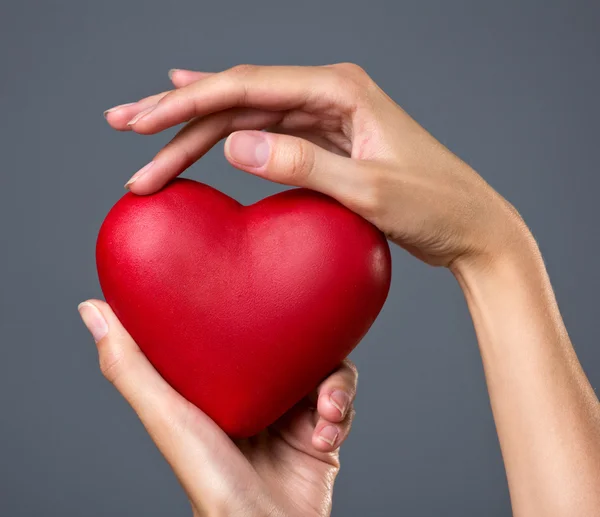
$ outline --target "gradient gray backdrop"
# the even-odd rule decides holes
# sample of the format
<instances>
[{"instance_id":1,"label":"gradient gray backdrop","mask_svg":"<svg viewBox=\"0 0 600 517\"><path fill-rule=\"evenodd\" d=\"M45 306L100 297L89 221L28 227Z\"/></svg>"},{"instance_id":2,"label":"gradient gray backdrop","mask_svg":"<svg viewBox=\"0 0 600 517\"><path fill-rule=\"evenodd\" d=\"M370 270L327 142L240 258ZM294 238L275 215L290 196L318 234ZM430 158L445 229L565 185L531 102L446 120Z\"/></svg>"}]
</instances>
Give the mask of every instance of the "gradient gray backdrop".
<instances>
[{"instance_id":1,"label":"gradient gray backdrop","mask_svg":"<svg viewBox=\"0 0 600 517\"><path fill-rule=\"evenodd\" d=\"M593 386L600 387L598 232L600 81L600 4L596 1L362 1L356 0L275 2L174 0L0 2L0 144L1 148L0 247L0 516L189 516L185 495L130 408L98 372L96 350L76 311L78 302L100 294L94 263L95 237L105 214L124 192L122 184L174 135L174 130L151 137L115 132L103 121L102 110L169 88L167 69L180 66L216 72L239 63L274 64L325 64L350 60L363 66L387 93L445 144L469 163L520 210L540 244L569 331ZM508 491L472 325L461 292L449 272L425 266L393 246L393 286L381 316L353 356L361 373L355 427L342 453L342 470L335 490L334 516L406 515L411 516L509 516ZM248 204L283 188L233 169L223 158L222 142L187 173Z\"/></svg>"}]
</instances>

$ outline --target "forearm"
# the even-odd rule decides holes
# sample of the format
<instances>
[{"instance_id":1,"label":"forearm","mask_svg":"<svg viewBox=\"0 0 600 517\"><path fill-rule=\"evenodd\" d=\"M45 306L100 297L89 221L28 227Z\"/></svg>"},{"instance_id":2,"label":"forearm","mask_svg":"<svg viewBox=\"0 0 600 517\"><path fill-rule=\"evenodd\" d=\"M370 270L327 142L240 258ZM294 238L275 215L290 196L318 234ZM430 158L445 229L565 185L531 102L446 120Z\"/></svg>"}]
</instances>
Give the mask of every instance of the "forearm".
<instances>
[{"instance_id":1,"label":"forearm","mask_svg":"<svg viewBox=\"0 0 600 517\"><path fill-rule=\"evenodd\" d=\"M463 290L472 316L480 348L494 416L506 469L514 516L596 516L600 510L600 404L578 360L563 323L543 262L533 239L524 238L523 242L497 260L481 266L474 263L458 265L452 270Z\"/></svg>"}]
</instances>

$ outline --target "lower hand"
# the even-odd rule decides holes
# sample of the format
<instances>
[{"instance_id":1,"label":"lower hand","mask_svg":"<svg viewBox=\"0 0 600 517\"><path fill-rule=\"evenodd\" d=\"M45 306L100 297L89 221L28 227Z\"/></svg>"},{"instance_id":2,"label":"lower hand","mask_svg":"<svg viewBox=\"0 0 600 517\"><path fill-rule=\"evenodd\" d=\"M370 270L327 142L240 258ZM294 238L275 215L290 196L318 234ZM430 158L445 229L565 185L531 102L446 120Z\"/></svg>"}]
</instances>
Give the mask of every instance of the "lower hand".
<instances>
[{"instance_id":1,"label":"lower hand","mask_svg":"<svg viewBox=\"0 0 600 517\"><path fill-rule=\"evenodd\" d=\"M313 517L329 515L333 485L339 466L339 448L348 435L354 414L352 403L356 391L357 373L353 363L346 361L316 388L315 392L298 404L273 425L255 437L234 442L205 414L178 394L155 370L105 302L91 300L80 304L81 316L97 342L101 370L131 405L179 479L190 500L195 515L259 516Z\"/></svg>"}]
</instances>

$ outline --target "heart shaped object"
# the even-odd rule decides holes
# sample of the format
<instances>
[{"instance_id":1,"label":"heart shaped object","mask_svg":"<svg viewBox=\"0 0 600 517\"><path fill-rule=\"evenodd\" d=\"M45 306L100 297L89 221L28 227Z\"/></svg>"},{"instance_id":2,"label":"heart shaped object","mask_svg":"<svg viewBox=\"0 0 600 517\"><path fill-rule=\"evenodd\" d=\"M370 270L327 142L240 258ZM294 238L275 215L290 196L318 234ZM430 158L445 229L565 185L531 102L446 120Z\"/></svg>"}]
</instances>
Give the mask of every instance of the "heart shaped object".
<instances>
[{"instance_id":1,"label":"heart shaped object","mask_svg":"<svg viewBox=\"0 0 600 517\"><path fill-rule=\"evenodd\" d=\"M326 195L304 189L291 189L245 207L212 187L191 180L177 179L155 194L142 196L126 193L109 212L98 234L96 257L100 284L107 302L156 369L181 394L200 408L232 437L248 437L267 427L307 394L353 350L371 326L387 298L391 275L390 251L384 235L371 224Z\"/></svg>"}]
</instances>

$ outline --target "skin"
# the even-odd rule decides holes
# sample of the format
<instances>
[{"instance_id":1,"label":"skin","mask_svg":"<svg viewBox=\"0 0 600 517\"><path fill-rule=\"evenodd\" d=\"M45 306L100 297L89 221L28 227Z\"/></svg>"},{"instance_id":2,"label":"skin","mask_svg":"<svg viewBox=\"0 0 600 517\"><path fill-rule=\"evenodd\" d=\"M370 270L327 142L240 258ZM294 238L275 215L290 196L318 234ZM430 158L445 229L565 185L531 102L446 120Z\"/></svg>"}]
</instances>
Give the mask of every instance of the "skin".
<instances>
[{"instance_id":1,"label":"skin","mask_svg":"<svg viewBox=\"0 0 600 517\"><path fill-rule=\"evenodd\" d=\"M507 475L514 516L593 517L600 507L600 404L578 360L562 320L538 246L516 209L496 192L475 171L436 140L376 85L363 69L349 62L313 67L241 65L217 74L174 69L170 75L176 89L109 110L105 115L113 129L151 135L181 123L187 124L125 187L140 195L154 193L225 137L225 157L239 169L279 183L310 188L328 194L376 225L395 243L429 265L447 267L461 286L473 319ZM328 397L334 388L345 393L350 404L356 389L356 370L345 364L317 389L318 410L307 400L260 437L233 444L205 415L178 396L149 364L105 303L92 299L81 306L82 317L97 340L102 370L132 405L186 489L196 515L329 515L334 477L339 469L338 450L349 430L353 411L350 406L343 418ZM318 438L320 432L331 424L339 431L333 445Z\"/></svg>"}]
</instances>

